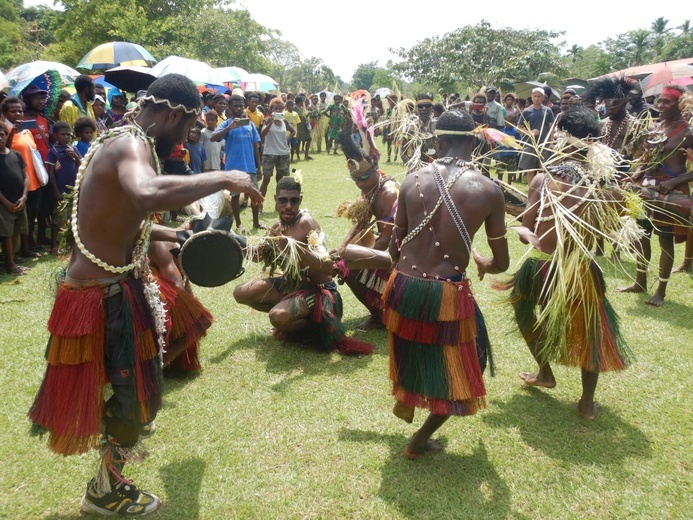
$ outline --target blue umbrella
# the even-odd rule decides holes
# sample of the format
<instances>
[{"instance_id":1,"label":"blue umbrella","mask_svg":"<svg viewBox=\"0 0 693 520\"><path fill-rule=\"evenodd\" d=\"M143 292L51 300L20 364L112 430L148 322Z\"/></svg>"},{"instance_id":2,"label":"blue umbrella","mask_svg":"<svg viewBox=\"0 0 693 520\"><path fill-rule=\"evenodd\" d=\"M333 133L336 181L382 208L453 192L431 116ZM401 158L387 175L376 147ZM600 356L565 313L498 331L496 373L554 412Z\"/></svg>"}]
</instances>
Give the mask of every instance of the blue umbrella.
<instances>
[{"instance_id":1,"label":"blue umbrella","mask_svg":"<svg viewBox=\"0 0 693 520\"><path fill-rule=\"evenodd\" d=\"M28 78L15 84L8 94L11 96L21 96L22 92L30 85L34 85L47 92L47 96L43 113L48 117L52 117L58 102L60 93L63 87L63 82L60 73L55 70L48 70L32 78Z\"/></svg>"},{"instance_id":2,"label":"blue umbrella","mask_svg":"<svg viewBox=\"0 0 693 520\"><path fill-rule=\"evenodd\" d=\"M5 75L11 87L13 87L18 83L28 79L30 81L42 74L48 70L54 70L58 71L61 77L63 85L71 84L81 73L61 63L45 61L36 61L20 65L9 71Z\"/></svg>"}]
</instances>

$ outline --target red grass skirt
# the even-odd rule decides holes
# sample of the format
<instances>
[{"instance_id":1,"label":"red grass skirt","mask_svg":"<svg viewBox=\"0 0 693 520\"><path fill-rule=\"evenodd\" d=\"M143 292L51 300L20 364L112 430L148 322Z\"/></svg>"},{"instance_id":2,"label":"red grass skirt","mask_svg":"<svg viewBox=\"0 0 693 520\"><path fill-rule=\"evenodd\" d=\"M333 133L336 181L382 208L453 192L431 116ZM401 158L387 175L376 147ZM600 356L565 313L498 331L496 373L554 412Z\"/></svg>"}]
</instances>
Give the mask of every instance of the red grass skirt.
<instances>
[{"instance_id":1,"label":"red grass skirt","mask_svg":"<svg viewBox=\"0 0 693 520\"><path fill-rule=\"evenodd\" d=\"M482 360L485 364L488 341L482 317L471 293L468 281L452 282L418 278L393 271L386 286L383 298L385 306L383 321L389 332L390 378L393 383L393 394L397 401L408 407L428 408L432 413L444 415L472 415L485 406L485 389L483 378Z\"/></svg>"},{"instance_id":2,"label":"red grass skirt","mask_svg":"<svg viewBox=\"0 0 693 520\"><path fill-rule=\"evenodd\" d=\"M48 325L50 336L46 353L47 367L44 379L29 413L35 433L49 433L49 446L56 453L66 455L81 453L97 447L101 436L101 424L104 413L104 388L109 383L106 368L107 319L104 302L109 285L76 286L63 282L59 287ZM119 313L122 318L123 350L131 366L133 391L137 402L135 416L125 418L133 422L145 424L151 421L161 406L161 365L158 359L157 333L145 299L141 282L129 277L117 282L122 290L122 302ZM196 306L180 295L184 293L162 278L160 284L165 301L172 304L169 314L170 326L169 341L182 343L182 335L189 331L196 342L206 329L203 320L194 320L194 316L208 317L208 312L190 295ZM206 327L212 321L209 316Z\"/></svg>"}]
</instances>

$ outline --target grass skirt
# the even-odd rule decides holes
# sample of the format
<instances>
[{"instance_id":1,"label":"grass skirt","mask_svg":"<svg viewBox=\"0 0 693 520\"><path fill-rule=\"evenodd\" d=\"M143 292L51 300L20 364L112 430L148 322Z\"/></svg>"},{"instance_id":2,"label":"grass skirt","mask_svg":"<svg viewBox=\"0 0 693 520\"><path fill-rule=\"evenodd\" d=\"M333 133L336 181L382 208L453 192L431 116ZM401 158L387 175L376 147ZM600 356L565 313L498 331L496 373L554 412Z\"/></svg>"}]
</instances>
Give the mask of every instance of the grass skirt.
<instances>
[{"instance_id":1,"label":"grass skirt","mask_svg":"<svg viewBox=\"0 0 693 520\"><path fill-rule=\"evenodd\" d=\"M485 406L485 390L483 374L490 348L484 320L472 295L468 281L450 282L412 277L395 271L391 274L383 296L385 306L383 321L389 332L390 375L396 400L408 407L428 408L432 413L444 415L472 415Z\"/></svg>"},{"instance_id":2,"label":"grass skirt","mask_svg":"<svg viewBox=\"0 0 693 520\"><path fill-rule=\"evenodd\" d=\"M358 278L358 282L366 286L365 296L364 294L367 305L373 308L382 310L383 306L382 296L391 272L389 269L363 269Z\"/></svg>"},{"instance_id":3,"label":"grass skirt","mask_svg":"<svg viewBox=\"0 0 693 520\"><path fill-rule=\"evenodd\" d=\"M591 372L600 372L625 369L629 364L630 352L620 332L618 316L605 296L606 287L601 270L594 261L582 261L573 272L561 271L560 276L555 261L541 258L528 258L508 284L495 284L495 288L512 289L509 299L514 307L517 324L523 336L542 361L579 367ZM578 295L571 300L564 298L558 287L565 287L567 283L581 290L570 293ZM551 313L542 313L537 317L534 310L538 305L546 310L551 309Z\"/></svg>"},{"instance_id":4,"label":"grass skirt","mask_svg":"<svg viewBox=\"0 0 693 520\"><path fill-rule=\"evenodd\" d=\"M372 344L344 336L345 332L341 320L343 309L342 298L337 290L318 286L308 286L285 296L282 300L293 299L295 306L299 305L301 300L305 300L309 308L312 325L306 329L292 333L276 331L274 336L283 341L309 346L323 352L330 352L337 349L340 353L352 355L371 354L375 348Z\"/></svg>"},{"instance_id":5,"label":"grass skirt","mask_svg":"<svg viewBox=\"0 0 693 520\"><path fill-rule=\"evenodd\" d=\"M48 324L50 335L46 352L47 367L44 379L29 413L33 432L40 434L49 433L49 445L53 452L64 455L83 453L98 446L102 436L101 427L105 407L104 388L109 383L106 368L108 326L105 303L110 285L76 286L61 282ZM118 322L122 324L118 331L123 337L122 352L126 359L118 361L128 366L134 399L131 416L122 418L128 422L145 424L153 420L161 406L162 376L156 329L148 307L140 281L128 277L117 282L122 292ZM160 280L163 299L167 301L168 312L169 340L181 342L182 333L191 333L189 340L196 342L211 322L206 311L197 300L183 302L179 296L184 293L165 280ZM179 291L175 305L171 305L175 291Z\"/></svg>"}]
</instances>

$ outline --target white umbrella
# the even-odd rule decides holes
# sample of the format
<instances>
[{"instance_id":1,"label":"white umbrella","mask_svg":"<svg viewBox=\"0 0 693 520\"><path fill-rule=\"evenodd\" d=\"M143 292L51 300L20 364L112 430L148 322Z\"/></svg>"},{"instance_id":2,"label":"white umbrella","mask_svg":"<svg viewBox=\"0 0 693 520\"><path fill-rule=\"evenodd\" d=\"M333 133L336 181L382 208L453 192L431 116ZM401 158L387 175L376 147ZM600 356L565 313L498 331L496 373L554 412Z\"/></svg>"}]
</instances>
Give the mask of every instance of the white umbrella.
<instances>
[{"instance_id":1,"label":"white umbrella","mask_svg":"<svg viewBox=\"0 0 693 520\"><path fill-rule=\"evenodd\" d=\"M0 90L8 86L9 86L9 82L5 76L1 71L0 74Z\"/></svg>"},{"instance_id":2,"label":"white umbrella","mask_svg":"<svg viewBox=\"0 0 693 520\"><path fill-rule=\"evenodd\" d=\"M232 83L230 82L238 83L242 83L249 74L247 71L239 67L222 67L213 69L223 78L224 83Z\"/></svg>"},{"instance_id":3,"label":"white umbrella","mask_svg":"<svg viewBox=\"0 0 693 520\"><path fill-rule=\"evenodd\" d=\"M20 65L7 72L5 75L11 87L27 79L36 77L48 70L56 70L60 75L64 86L71 83L81 74L72 68L60 63L47 61L35 61Z\"/></svg>"},{"instance_id":4,"label":"white umbrella","mask_svg":"<svg viewBox=\"0 0 693 520\"><path fill-rule=\"evenodd\" d=\"M243 91L259 91L266 92L278 89L278 82L266 75L257 73L252 74L248 74L242 82Z\"/></svg>"},{"instance_id":5,"label":"white umbrella","mask_svg":"<svg viewBox=\"0 0 693 520\"><path fill-rule=\"evenodd\" d=\"M148 73L158 78L169 74L176 73L185 76L194 82L209 85L224 86L224 81L220 74L210 66L203 62L175 56L169 56L155 65Z\"/></svg>"}]
</instances>

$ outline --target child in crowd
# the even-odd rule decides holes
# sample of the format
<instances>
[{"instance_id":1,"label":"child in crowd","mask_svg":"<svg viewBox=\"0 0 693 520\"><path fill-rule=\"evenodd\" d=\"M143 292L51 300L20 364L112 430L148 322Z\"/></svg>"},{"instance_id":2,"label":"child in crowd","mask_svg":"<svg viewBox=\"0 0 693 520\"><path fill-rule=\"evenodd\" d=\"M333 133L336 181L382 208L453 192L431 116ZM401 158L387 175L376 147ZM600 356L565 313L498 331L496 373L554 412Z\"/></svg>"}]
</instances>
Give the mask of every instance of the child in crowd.
<instances>
[{"instance_id":1,"label":"child in crowd","mask_svg":"<svg viewBox=\"0 0 693 520\"><path fill-rule=\"evenodd\" d=\"M205 149L203 145L200 141L201 137L201 130L195 126L190 129L188 133L188 139L184 145L189 153L189 166L192 171L197 174L203 172L203 164L207 159Z\"/></svg>"},{"instance_id":2,"label":"child in crowd","mask_svg":"<svg viewBox=\"0 0 693 520\"><path fill-rule=\"evenodd\" d=\"M20 235L28 233L28 221L25 206L29 186L29 182L26 172L26 165L21 155L17 152L7 147L8 132L5 126L4 122L0 122L0 237L5 258L5 268L9 274L23 275L29 269L15 264L15 245Z\"/></svg>"},{"instance_id":3,"label":"child in crowd","mask_svg":"<svg viewBox=\"0 0 693 520\"><path fill-rule=\"evenodd\" d=\"M499 180L503 181L504 170L508 172L508 184L512 184L515 179L515 175L518 168L518 151L514 148L502 146L498 146L494 152L494 158L496 161L496 168ZM517 123L517 112L509 112L505 119L505 125L502 129L502 132L513 137L519 142L521 136L515 126Z\"/></svg>"},{"instance_id":4,"label":"child in crowd","mask_svg":"<svg viewBox=\"0 0 693 520\"><path fill-rule=\"evenodd\" d=\"M83 117L76 120L74 127L74 131L75 137L79 140L74 143L73 144L82 157L85 157L89 149L95 133L96 131L96 126L95 121L88 117Z\"/></svg>"},{"instance_id":5,"label":"child in crowd","mask_svg":"<svg viewBox=\"0 0 693 520\"><path fill-rule=\"evenodd\" d=\"M57 238L60 227L66 225L67 215L61 214L58 207L64 196L75 184L78 169L81 163L82 156L70 143L72 136L69 125L61 121L54 123L52 136L54 144L50 147L46 161L50 181L50 188L45 193L47 198L51 198L51 235L50 246L52 255L58 255Z\"/></svg>"},{"instance_id":6,"label":"child in crowd","mask_svg":"<svg viewBox=\"0 0 693 520\"><path fill-rule=\"evenodd\" d=\"M223 142L219 141L215 142L211 141L211 137L217 126L218 115L214 109L209 109L204 115L206 127L201 130L201 141L204 148L206 157L203 166L203 171L214 171L223 169L221 159L223 152Z\"/></svg>"},{"instance_id":7,"label":"child in crowd","mask_svg":"<svg viewBox=\"0 0 693 520\"><path fill-rule=\"evenodd\" d=\"M301 121L299 114L294 109L295 102L294 99L287 99L285 106L284 117L285 121L295 130L297 129ZM290 146L290 160L293 161L295 155L296 160L300 160L300 147L298 137L296 133L290 134L287 129L287 139Z\"/></svg>"}]
</instances>

